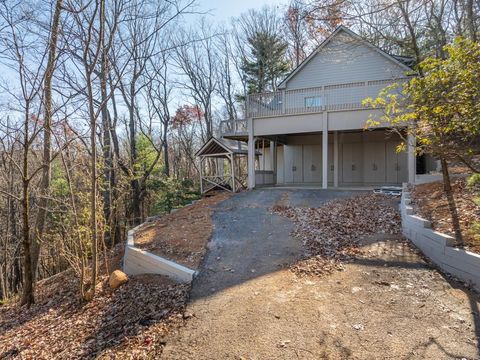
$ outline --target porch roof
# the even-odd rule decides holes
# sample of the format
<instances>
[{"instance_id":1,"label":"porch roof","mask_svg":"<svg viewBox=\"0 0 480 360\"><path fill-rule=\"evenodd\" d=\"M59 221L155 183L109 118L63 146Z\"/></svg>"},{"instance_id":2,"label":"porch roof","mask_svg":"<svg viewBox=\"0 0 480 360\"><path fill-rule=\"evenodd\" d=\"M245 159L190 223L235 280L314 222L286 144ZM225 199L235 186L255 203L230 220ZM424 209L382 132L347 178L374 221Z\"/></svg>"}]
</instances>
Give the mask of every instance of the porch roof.
<instances>
[{"instance_id":1,"label":"porch roof","mask_svg":"<svg viewBox=\"0 0 480 360\"><path fill-rule=\"evenodd\" d=\"M228 157L228 155L234 155L247 156L248 152L247 144L238 141L234 141L226 139L222 139L211 137L197 152L194 156L215 157Z\"/></svg>"}]
</instances>

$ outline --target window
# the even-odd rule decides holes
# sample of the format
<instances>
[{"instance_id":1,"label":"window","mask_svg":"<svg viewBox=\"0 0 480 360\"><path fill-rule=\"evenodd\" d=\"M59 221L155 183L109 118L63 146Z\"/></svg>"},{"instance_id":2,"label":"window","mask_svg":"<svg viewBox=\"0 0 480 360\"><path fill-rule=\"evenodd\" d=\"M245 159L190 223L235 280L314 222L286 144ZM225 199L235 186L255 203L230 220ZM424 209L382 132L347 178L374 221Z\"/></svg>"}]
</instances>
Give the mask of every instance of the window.
<instances>
[{"instance_id":1,"label":"window","mask_svg":"<svg viewBox=\"0 0 480 360\"><path fill-rule=\"evenodd\" d=\"M311 97L305 97L305 107L308 108L318 107L322 106L321 96L313 96Z\"/></svg>"}]
</instances>

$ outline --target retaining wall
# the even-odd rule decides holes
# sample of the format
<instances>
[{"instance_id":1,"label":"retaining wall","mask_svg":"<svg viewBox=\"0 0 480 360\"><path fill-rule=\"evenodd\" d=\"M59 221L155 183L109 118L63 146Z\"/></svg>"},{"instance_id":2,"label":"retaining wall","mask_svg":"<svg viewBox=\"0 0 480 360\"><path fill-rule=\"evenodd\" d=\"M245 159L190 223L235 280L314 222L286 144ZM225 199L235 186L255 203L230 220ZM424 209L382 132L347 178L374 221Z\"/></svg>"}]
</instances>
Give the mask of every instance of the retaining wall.
<instances>
[{"instance_id":1,"label":"retaining wall","mask_svg":"<svg viewBox=\"0 0 480 360\"><path fill-rule=\"evenodd\" d=\"M477 290L480 290L480 255L461 249L454 247L455 239L451 236L433 230L429 221L414 214L410 194L404 185L404 190L402 194L400 208L402 220L402 233L409 239L429 258L444 271L453 275L464 281L471 283Z\"/></svg>"},{"instance_id":2,"label":"retaining wall","mask_svg":"<svg viewBox=\"0 0 480 360\"><path fill-rule=\"evenodd\" d=\"M191 282L195 276L196 272L193 270L164 258L135 247L134 240L135 232L139 230L143 224L142 224L128 231L123 263L123 271L128 275L153 274L165 275L179 282Z\"/></svg>"}]
</instances>

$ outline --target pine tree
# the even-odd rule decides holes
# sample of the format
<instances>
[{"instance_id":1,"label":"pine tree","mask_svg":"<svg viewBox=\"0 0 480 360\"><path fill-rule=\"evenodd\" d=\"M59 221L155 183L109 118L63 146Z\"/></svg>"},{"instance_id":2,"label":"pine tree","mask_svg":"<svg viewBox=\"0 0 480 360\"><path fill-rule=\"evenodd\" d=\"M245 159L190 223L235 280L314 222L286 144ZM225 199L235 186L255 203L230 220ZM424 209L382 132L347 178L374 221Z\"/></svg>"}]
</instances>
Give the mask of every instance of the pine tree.
<instances>
[{"instance_id":1,"label":"pine tree","mask_svg":"<svg viewBox=\"0 0 480 360\"><path fill-rule=\"evenodd\" d=\"M249 94L275 90L277 81L283 77L289 71L290 66L285 56L287 45L278 35L272 35L262 32L257 32L247 39L251 54L250 58L244 58L242 62L242 69L246 78L247 88Z\"/></svg>"}]
</instances>

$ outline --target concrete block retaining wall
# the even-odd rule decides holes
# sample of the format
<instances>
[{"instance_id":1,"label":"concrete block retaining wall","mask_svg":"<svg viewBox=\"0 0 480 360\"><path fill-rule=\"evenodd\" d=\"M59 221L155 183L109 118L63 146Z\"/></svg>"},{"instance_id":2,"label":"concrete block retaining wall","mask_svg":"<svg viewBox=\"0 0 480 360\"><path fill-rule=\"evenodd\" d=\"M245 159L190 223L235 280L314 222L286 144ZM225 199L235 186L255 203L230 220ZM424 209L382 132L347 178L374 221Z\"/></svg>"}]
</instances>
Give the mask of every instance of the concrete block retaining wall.
<instances>
[{"instance_id":1,"label":"concrete block retaining wall","mask_svg":"<svg viewBox=\"0 0 480 360\"><path fill-rule=\"evenodd\" d=\"M477 290L480 290L480 255L461 249L454 247L455 239L451 236L433 230L429 221L414 214L411 202L410 194L404 185L404 190L402 194L400 208L402 220L402 233L409 239L429 258L444 271L453 275L464 281L471 283Z\"/></svg>"},{"instance_id":2,"label":"concrete block retaining wall","mask_svg":"<svg viewBox=\"0 0 480 360\"><path fill-rule=\"evenodd\" d=\"M177 281L188 283L192 281L196 273L195 271L186 267L164 258L135 247L134 239L136 231L137 231L145 224L141 224L136 227L128 231L123 263L123 271L128 275L153 274L165 275ZM156 219L151 219L147 220L147 223Z\"/></svg>"}]
</instances>

